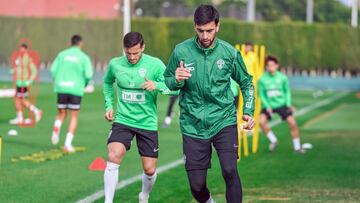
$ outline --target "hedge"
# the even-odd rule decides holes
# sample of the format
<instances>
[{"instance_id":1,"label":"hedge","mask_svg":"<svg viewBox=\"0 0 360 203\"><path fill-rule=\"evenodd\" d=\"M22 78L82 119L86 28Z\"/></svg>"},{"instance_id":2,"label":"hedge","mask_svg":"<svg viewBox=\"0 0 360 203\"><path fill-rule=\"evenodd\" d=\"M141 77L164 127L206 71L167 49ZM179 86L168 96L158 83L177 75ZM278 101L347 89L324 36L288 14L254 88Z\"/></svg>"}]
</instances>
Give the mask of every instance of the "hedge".
<instances>
[{"instance_id":1,"label":"hedge","mask_svg":"<svg viewBox=\"0 0 360 203\"><path fill-rule=\"evenodd\" d=\"M266 46L267 53L279 57L282 65L298 68L318 68L335 69L339 68L348 69L360 69L360 29L343 24L317 24L309 25L299 22L283 23L279 22L273 23L260 22L251 24L229 19L222 19L219 37L233 44L249 41ZM67 47L72 34L77 33L83 36L85 45L84 50L96 61L106 62L111 58L122 54L122 19L108 20L95 20L66 18L62 19L46 18L26 18L0 17L0 62L8 61L9 57L21 38L30 38L33 43L33 48L39 51L42 61L51 61L59 51ZM143 33L146 44L146 53L159 57L166 63L171 52L176 44L194 35L194 28L192 19L146 18L133 19L132 30Z\"/></svg>"}]
</instances>

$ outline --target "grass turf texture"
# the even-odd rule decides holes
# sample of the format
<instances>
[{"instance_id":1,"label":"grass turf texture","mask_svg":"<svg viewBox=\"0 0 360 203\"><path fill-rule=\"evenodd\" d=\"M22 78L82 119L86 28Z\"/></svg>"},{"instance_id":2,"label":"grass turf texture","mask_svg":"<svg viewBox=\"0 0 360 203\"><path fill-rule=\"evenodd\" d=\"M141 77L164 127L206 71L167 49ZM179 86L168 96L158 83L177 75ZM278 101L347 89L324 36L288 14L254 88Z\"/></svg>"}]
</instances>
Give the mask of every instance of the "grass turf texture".
<instances>
[{"instance_id":1,"label":"grass turf texture","mask_svg":"<svg viewBox=\"0 0 360 203\"><path fill-rule=\"evenodd\" d=\"M11 99L0 99L0 105L3 110L0 115L0 134L3 138L3 154L0 169L1 178L0 185L0 202L73 202L102 189L103 185L103 173L90 171L86 169L93 159L99 156L106 157L106 138L111 125L103 119L104 110L101 89L97 88L95 93L84 96L80 113L79 126L74 142L74 146L83 146L87 148L85 152L69 155L56 160L39 163L25 162L11 163L11 157L25 155L44 150L50 150L56 148L50 144L51 131L56 113L56 96L52 91L50 85L41 85L41 91L38 97L38 103L44 112L43 120L34 128L20 128L8 125L8 120L15 115ZM286 124L282 124L274 128L275 133L280 137L280 144L278 149L273 155L267 152L267 141L263 135L260 140L260 150L258 154L243 159L239 164L239 171L241 175L244 189L244 202L258 202L287 201L294 202L313 201L354 202L359 199L360 189L360 163L355 161L360 151L358 147L360 143L358 129L344 131L331 129L300 128L304 141L312 143L315 148L308 153L302 156L297 155L292 152L291 141ZM193 202L189 189L183 165L160 175L150 198L150 202ZM176 118L169 129L160 129L160 153L159 166L179 159L182 155L181 137L179 132L178 119ZM213 161L213 168L209 170L208 183L210 189L217 202L225 202L224 194L225 188L217 158L214 152ZM126 155L120 170L120 181L141 173L140 160L135 145ZM359 105L353 94L332 104L313 111L297 119L301 127L325 112L330 111L345 103L351 106ZM293 98L294 106L298 109L335 94L327 93L322 97L314 99L310 91L294 91ZM116 192L115 202L135 202L142 183L138 182ZM168 100L166 96L161 96L158 101L159 111L159 121L163 120ZM8 130L13 128L18 130L19 135L15 137L6 136ZM61 135L61 145L64 141L67 125L63 125ZM347 112L357 115L358 108ZM326 122L329 127L335 124ZM337 119L331 121L336 124ZM97 202L103 202L102 198Z\"/></svg>"}]
</instances>

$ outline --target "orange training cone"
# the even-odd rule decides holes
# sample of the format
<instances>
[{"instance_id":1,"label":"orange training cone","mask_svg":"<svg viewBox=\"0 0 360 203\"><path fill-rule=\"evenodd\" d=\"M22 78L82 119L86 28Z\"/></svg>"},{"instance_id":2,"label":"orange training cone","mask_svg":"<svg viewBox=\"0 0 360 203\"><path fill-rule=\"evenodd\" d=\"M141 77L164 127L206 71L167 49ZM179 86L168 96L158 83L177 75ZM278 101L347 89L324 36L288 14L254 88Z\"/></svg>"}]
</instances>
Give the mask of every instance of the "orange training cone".
<instances>
[{"instance_id":1,"label":"orange training cone","mask_svg":"<svg viewBox=\"0 0 360 203\"><path fill-rule=\"evenodd\" d=\"M98 171L104 171L106 167L106 161L101 157L97 157L89 166L89 170Z\"/></svg>"}]
</instances>

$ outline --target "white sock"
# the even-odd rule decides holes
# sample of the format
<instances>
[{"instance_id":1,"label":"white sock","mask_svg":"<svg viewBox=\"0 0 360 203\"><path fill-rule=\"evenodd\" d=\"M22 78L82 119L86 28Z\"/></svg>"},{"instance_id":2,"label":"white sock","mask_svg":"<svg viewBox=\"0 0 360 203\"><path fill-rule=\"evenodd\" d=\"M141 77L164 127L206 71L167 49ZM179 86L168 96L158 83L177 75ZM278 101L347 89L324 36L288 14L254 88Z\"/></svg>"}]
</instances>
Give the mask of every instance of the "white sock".
<instances>
[{"instance_id":1,"label":"white sock","mask_svg":"<svg viewBox=\"0 0 360 203\"><path fill-rule=\"evenodd\" d=\"M20 124L23 120L23 112L22 111L18 111L17 114L17 119L19 123L20 121Z\"/></svg>"},{"instance_id":2,"label":"white sock","mask_svg":"<svg viewBox=\"0 0 360 203\"><path fill-rule=\"evenodd\" d=\"M106 168L104 172L104 185L105 199L105 203L112 203L115 192L116 186L118 182L119 165L108 161L107 164Z\"/></svg>"},{"instance_id":3,"label":"white sock","mask_svg":"<svg viewBox=\"0 0 360 203\"><path fill-rule=\"evenodd\" d=\"M71 133L67 133L65 141L65 146L72 146L72 142L74 135Z\"/></svg>"},{"instance_id":4,"label":"white sock","mask_svg":"<svg viewBox=\"0 0 360 203\"><path fill-rule=\"evenodd\" d=\"M210 198L205 202L208 203L215 203L214 199L210 196Z\"/></svg>"},{"instance_id":5,"label":"white sock","mask_svg":"<svg viewBox=\"0 0 360 203\"><path fill-rule=\"evenodd\" d=\"M273 132L271 131L270 130L267 134L267 136L271 143L276 143L277 142L277 138Z\"/></svg>"},{"instance_id":6,"label":"white sock","mask_svg":"<svg viewBox=\"0 0 360 203\"><path fill-rule=\"evenodd\" d=\"M293 142L294 150L300 150L301 149L300 138L293 138Z\"/></svg>"},{"instance_id":7,"label":"white sock","mask_svg":"<svg viewBox=\"0 0 360 203\"><path fill-rule=\"evenodd\" d=\"M59 132L62 124L62 122L58 119L56 119L54 123L54 128L58 128L59 130Z\"/></svg>"},{"instance_id":8,"label":"white sock","mask_svg":"<svg viewBox=\"0 0 360 203\"><path fill-rule=\"evenodd\" d=\"M142 189L141 194L142 198L147 198L149 196L149 192L150 193L155 182L157 177L157 173L156 172L151 176L149 176L144 173L143 172L142 179Z\"/></svg>"},{"instance_id":9,"label":"white sock","mask_svg":"<svg viewBox=\"0 0 360 203\"><path fill-rule=\"evenodd\" d=\"M34 114L38 114L39 113L39 109L35 106L34 105L30 105L29 110L30 108L30 112L31 110Z\"/></svg>"}]
</instances>

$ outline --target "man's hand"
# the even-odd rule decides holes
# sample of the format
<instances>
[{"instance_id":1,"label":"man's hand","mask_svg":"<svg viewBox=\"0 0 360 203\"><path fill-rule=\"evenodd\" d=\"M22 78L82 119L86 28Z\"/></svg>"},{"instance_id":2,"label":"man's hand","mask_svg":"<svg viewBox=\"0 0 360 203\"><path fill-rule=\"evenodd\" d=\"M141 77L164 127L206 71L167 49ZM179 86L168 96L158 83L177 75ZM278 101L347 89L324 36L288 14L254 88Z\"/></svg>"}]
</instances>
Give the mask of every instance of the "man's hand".
<instances>
[{"instance_id":1,"label":"man's hand","mask_svg":"<svg viewBox=\"0 0 360 203\"><path fill-rule=\"evenodd\" d=\"M111 109L112 110L108 110L105 114L105 119L110 122L113 121L113 110Z\"/></svg>"},{"instance_id":2,"label":"man's hand","mask_svg":"<svg viewBox=\"0 0 360 203\"><path fill-rule=\"evenodd\" d=\"M184 62L182 61L180 61L179 67L176 69L175 74L176 82L180 83L181 82L184 80L189 79L191 76L190 70L189 69L184 67Z\"/></svg>"},{"instance_id":3,"label":"man's hand","mask_svg":"<svg viewBox=\"0 0 360 203\"><path fill-rule=\"evenodd\" d=\"M252 130L255 125L255 121L254 120L251 116L247 115L243 115L242 119L247 122L243 127L244 129L248 130Z\"/></svg>"},{"instance_id":4,"label":"man's hand","mask_svg":"<svg viewBox=\"0 0 360 203\"><path fill-rule=\"evenodd\" d=\"M150 80L146 77L144 77L144 78L146 82L142 83L141 87L146 90L150 91L154 91L156 88L156 86L154 82Z\"/></svg>"}]
</instances>

